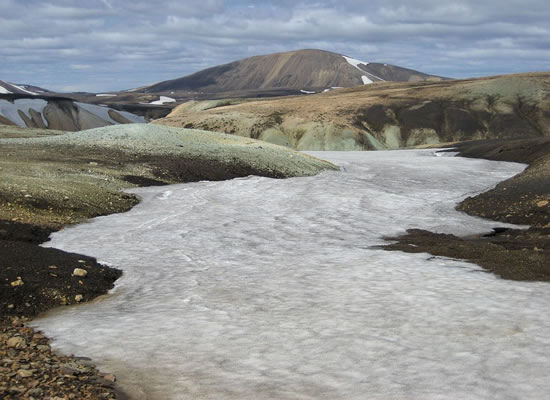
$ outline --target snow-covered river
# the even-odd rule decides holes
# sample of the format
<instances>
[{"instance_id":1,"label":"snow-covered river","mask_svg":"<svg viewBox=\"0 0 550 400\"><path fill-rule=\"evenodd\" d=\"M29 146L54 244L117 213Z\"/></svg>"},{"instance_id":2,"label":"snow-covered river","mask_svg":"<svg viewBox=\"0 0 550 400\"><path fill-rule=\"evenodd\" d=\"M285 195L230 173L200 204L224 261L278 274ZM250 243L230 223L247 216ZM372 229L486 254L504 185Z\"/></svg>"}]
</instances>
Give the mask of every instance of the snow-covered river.
<instances>
[{"instance_id":1,"label":"snow-covered river","mask_svg":"<svg viewBox=\"0 0 550 400\"><path fill-rule=\"evenodd\" d=\"M260 177L139 189L143 202L128 213L102 217L55 234L49 246L90 255L125 270L112 295L98 302L65 309L33 322L55 339L55 347L67 353L90 357L105 371L116 374L122 386L139 399L543 399L550 393L550 310L550 285L542 283L523 283L501 280L472 264L420 254L388 252L371 248L383 242L382 236L404 233L407 228L422 228L442 232L465 234L487 231L500 224L475 218L453 211L456 201L485 189L523 169L521 165L448 157L436 157L433 151L404 151L396 152L330 152L313 154L343 166L342 172L325 172L315 177L275 180Z\"/></svg>"}]
</instances>

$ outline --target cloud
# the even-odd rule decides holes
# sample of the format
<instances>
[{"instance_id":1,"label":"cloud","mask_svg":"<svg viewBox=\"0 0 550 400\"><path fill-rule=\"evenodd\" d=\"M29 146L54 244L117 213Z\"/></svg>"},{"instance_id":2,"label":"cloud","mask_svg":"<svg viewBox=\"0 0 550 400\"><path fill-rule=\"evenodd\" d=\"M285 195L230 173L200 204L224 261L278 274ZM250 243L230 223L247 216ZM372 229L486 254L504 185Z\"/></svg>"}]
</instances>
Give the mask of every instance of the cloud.
<instances>
[{"instance_id":1,"label":"cloud","mask_svg":"<svg viewBox=\"0 0 550 400\"><path fill-rule=\"evenodd\" d=\"M254 55L303 48L319 48L349 55L364 60L385 62L440 75L462 77L547 69L550 64L549 20L550 10L545 1L463 1L417 0L404 1L386 0L306 0L302 1L192 0L181 2L170 0L92 0L85 2L74 0L24 1L0 0L0 58L0 79L6 79L44 86L46 81L56 87L75 86L84 81L97 85L96 91L118 90L182 76L203 68Z\"/></svg>"}]
</instances>

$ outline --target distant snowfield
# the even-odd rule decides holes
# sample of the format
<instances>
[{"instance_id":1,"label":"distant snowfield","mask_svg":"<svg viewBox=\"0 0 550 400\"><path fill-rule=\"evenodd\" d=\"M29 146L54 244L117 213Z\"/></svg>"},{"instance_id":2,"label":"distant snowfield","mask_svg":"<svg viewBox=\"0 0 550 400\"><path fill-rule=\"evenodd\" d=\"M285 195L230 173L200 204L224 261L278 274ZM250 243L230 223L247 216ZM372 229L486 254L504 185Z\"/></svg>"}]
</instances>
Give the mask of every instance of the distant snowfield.
<instances>
[{"instance_id":1,"label":"distant snowfield","mask_svg":"<svg viewBox=\"0 0 550 400\"><path fill-rule=\"evenodd\" d=\"M31 120L30 110L32 109L41 114L41 117L45 125L48 126L48 122L43 116L43 112L48 103L46 100L38 99L16 99L13 103L9 101L0 99L0 115L6 118L19 126L23 127L27 126L19 113L19 111L23 112Z\"/></svg>"},{"instance_id":2,"label":"distant snowfield","mask_svg":"<svg viewBox=\"0 0 550 400\"><path fill-rule=\"evenodd\" d=\"M117 95L115 94L102 93L100 94L96 94L96 97L113 97Z\"/></svg>"},{"instance_id":3,"label":"distant snowfield","mask_svg":"<svg viewBox=\"0 0 550 400\"><path fill-rule=\"evenodd\" d=\"M173 98L165 96L160 96L159 100L148 103L148 104L152 104L161 105L167 103L175 102L176 100Z\"/></svg>"},{"instance_id":4,"label":"distant snowfield","mask_svg":"<svg viewBox=\"0 0 550 400\"><path fill-rule=\"evenodd\" d=\"M13 93L9 91L5 88L1 86L0 87L0 94L11 94Z\"/></svg>"},{"instance_id":5,"label":"distant snowfield","mask_svg":"<svg viewBox=\"0 0 550 400\"><path fill-rule=\"evenodd\" d=\"M53 345L58 350L92 358L102 370L116 373L119 382L135 399L423 399L543 399L550 392L549 284L504 281L470 263L421 254L388 252L371 248L384 242L382 236L400 234L410 227L462 234L480 233L502 224L471 217L454 210L455 203L523 170L521 165L451 157L435 157L433 151L420 151L312 153L342 166L342 172L326 172L314 177L279 180L255 177L219 182L205 182L132 190L144 200L130 212L100 218L53 234L48 246L90 255L125 270L112 295L96 303L67 308L31 323L55 338Z\"/></svg>"}]
</instances>

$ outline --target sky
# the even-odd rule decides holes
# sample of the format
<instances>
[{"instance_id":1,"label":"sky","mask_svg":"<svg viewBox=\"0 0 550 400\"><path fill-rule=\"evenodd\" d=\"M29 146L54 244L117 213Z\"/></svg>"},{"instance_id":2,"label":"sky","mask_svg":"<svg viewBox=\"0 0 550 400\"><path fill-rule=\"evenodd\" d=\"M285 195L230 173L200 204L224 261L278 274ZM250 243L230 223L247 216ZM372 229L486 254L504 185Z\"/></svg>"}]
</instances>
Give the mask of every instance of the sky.
<instances>
[{"instance_id":1,"label":"sky","mask_svg":"<svg viewBox=\"0 0 550 400\"><path fill-rule=\"evenodd\" d=\"M482 1L400 0L304 0L259 1L239 0L50 0L0 0L0 79L15 83L31 84L57 91L84 91L97 92L128 89L184 76L205 68L256 55L308 48L328 50L365 61L394 64L432 74L456 78L523 72L550 70L550 8L545 0L486 0Z\"/></svg>"}]
</instances>

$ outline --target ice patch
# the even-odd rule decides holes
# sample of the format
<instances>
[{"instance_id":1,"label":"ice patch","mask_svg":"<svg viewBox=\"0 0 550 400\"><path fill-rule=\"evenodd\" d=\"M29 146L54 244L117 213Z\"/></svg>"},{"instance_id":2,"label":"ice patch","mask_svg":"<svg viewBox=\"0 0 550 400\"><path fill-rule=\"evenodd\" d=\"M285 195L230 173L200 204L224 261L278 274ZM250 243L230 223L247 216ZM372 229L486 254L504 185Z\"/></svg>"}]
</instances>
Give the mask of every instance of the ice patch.
<instances>
[{"instance_id":1,"label":"ice patch","mask_svg":"<svg viewBox=\"0 0 550 400\"><path fill-rule=\"evenodd\" d=\"M410 228L467 234L489 231L497 223L468 216L453 209L458 200L486 189L524 169L522 165L452 157L434 157L434 150L420 151L312 153L343 166L342 172L326 172L314 177L280 180L255 177L244 179L135 189L143 202L127 213L104 217L55 233L46 245L93 256L125 270L112 296L97 302L64 309L31 322L55 339L53 347L64 352L91 357L101 370L114 372L123 388L151 399L438 399L543 399L550 392L550 338L548 334L550 294L548 283L504 281L463 261L372 249L387 235L396 235ZM169 198L159 199L167 190L173 191Z\"/></svg>"}]
</instances>

